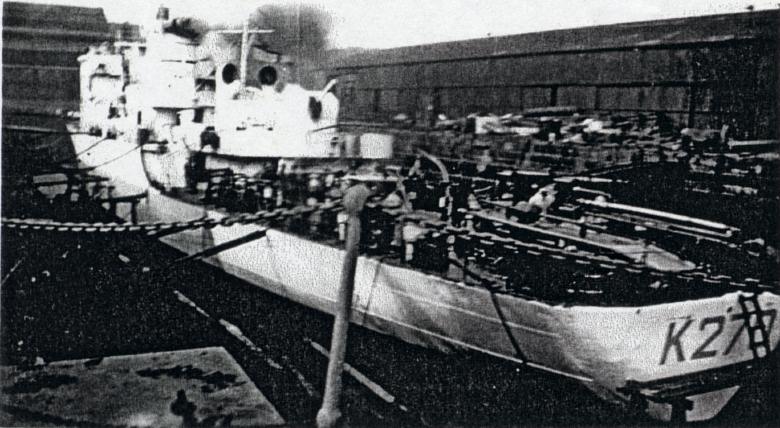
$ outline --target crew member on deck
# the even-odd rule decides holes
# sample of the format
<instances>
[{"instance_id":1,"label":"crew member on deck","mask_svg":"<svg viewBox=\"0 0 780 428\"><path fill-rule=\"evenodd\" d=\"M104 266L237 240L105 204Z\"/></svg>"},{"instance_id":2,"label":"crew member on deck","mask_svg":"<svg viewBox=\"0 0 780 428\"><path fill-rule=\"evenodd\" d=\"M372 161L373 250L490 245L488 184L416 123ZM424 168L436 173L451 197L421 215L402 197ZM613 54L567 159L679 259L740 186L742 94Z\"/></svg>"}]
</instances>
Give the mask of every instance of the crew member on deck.
<instances>
[{"instance_id":1,"label":"crew member on deck","mask_svg":"<svg viewBox=\"0 0 780 428\"><path fill-rule=\"evenodd\" d=\"M528 202L531 206L539 208L544 215L549 208L555 201L555 194L554 189L550 186L545 186L530 198Z\"/></svg>"}]
</instances>

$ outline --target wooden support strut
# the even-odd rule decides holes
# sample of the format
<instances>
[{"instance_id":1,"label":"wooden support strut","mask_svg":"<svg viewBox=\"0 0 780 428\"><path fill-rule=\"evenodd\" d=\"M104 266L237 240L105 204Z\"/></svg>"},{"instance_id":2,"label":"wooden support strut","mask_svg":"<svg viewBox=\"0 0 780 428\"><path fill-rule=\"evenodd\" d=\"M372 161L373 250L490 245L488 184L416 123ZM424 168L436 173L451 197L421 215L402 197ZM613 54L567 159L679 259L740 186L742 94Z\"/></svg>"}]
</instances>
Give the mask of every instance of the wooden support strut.
<instances>
[{"instance_id":1,"label":"wooden support strut","mask_svg":"<svg viewBox=\"0 0 780 428\"><path fill-rule=\"evenodd\" d=\"M138 221L137 207L140 203L142 199L148 198L148 191L143 192L138 194L117 197L111 196L104 198L95 198L94 200L99 203L108 203L110 212L115 215L117 215L117 206L121 203L129 203L131 206L131 222L135 225ZM111 187L109 187L109 192L111 192Z\"/></svg>"},{"instance_id":2,"label":"wooden support strut","mask_svg":"<svg viewBox=\"0 0 780 428\"><path fill-rule=\"evenodd\" d=\"M243 236L221 244L215 245L204 250L190 255L184 256L173 261L169 266L180 264L187 261L206 258L236 247L256 240L265 237L268 229L261 229L247 234Z\"/></svg>"},{"instance_id":3,"label":"wooden support strut","mask_svg":"<svg viewBox=\"0 0 780 428\"><path fill-rule=\"evenodd\" d=\"M326 381L322 405L316 416L316 423L319 428L330 428L336 426L341 419L340 402L342 387L341 377L344 366L347 340L347 332L350 318L356 268L358 256L361 227L360 214L370 193L369 189L363 184L359 184L348 189L343 200L345 211L348 216L347 221L346 251L343 265L336 309Z\"/></svg>"}]
</instances>

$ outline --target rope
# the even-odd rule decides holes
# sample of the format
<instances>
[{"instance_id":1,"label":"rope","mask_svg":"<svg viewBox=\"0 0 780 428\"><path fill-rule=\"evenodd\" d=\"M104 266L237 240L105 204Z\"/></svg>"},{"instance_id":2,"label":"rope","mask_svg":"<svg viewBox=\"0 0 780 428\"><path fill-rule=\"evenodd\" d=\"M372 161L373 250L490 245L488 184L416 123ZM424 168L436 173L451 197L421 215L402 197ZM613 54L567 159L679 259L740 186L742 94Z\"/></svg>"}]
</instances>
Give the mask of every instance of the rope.
<instances>
[{"instance_id":1,"label":"rope","mask_svg":"<svg viewBox=\"0 0 780 428\"><path fill-rule=\"evenodd\" d=\"M100 139L91 145L84 149L72 155L65 158L48 162L48 165L56 165L79 159L77 158L100 144L110 139L107 137Z\"/></svg>"},{"instance_id":2,"label":"rope","mask_svg":"<svg viewBox=\"0 0 780 428\"><path fill-rule=\"evenodd\" d=\"M90 168L96 169L106 165L114 162L130 154L135 151L140 149L143 146L139 145L138 145L129 150L122 154L117 156L116 157L101 163L97 165L91 166Z\"/></svg>"},{"instance_id":3,"label":"rope","mask_svg":"<svg viewBox=\"0 0 780 428\"><path fill-rule=\"evenodd\" d=\"M515 352L517 358L519 358L524 364L528 362L526 355L522 351L518 342L513 333L512 333L505 315L501 308L497 298L496 293L489 289L489 294L491 298L492 303L494 307L504 330Z\"/></svg>"}]
</instances>

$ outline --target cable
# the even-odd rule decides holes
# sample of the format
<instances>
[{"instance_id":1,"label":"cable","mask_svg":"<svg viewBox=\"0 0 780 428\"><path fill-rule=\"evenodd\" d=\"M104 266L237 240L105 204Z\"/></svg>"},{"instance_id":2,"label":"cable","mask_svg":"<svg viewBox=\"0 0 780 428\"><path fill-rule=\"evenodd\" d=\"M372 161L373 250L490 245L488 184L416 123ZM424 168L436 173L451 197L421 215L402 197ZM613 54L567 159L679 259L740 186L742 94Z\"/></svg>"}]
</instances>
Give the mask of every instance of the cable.
<instances>
[{"instance_id":1,"label":"cable","mask_svg":"<svg viewBox=\"0 0 780 428\"><path fill-rule=\"evenodd\" d=\"M51 165L60 164L73 160L78 160L78 157L89 151L96 147L103 142L110 138L106 137L101 139L84 149L72 155L62 159L51 161L47 164Z\"/></svg>"},{"instance_id":2,"label":"cable","mask_svg":"<svg viewBox=\"0 0 780 428\"><path fill-rule=\"evenodd\" d=\"M97 165L91 166L88 168L95 169L96 169L116 161L122 158L123 157L128 155L134 151L140 149L142 146L139 145L134 147L130 150L116 157L101 163Z\"/></svg>"}]
</instances>

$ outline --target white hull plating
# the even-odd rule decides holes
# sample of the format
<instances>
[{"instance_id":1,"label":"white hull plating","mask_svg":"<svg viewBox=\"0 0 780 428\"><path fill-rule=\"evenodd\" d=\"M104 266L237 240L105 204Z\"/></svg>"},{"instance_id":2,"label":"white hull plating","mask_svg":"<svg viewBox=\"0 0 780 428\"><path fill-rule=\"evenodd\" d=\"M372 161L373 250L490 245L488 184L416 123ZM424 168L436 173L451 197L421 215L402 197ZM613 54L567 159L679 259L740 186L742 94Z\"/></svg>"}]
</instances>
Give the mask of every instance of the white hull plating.
<instances>
[{"instance_id":1,"label":"white hull plating","mask_svg":"<svg viewBox=\"0 0 780 428\"><path fill-rule=\"evenodd\" d=\"M752 355L736 292L717 297L638 307L605 307L570 305L554 305L502 294L492 294L486 289L467 286L410 269L384 264L372 258L362 257L358 261L352 319L355 324L417 344L445 351L474 350L577 379L605 398L620 401L629 399L621 390L627 381L648 382L716 369L751 360ZM277 230L269 230L266 237L218 254L206 261L240 278L267 290L318 310L333 313L344 251ZM178 221L207 216L219 218L226 214L187 203L161 194L147 183L138 150L97 168L96 173L109 177L116 188L115 195L135 194L148 189L149 197L138 206L138 221ZM189 255L260 229L253 225L238 225L230 227L217 227L209 231L189 231L161 238L167 244ZM716 391L686 397L694 404L686 414L688 421L712 418L736 391L737 387L729 385ZM121 140L103 142L82 155L79 160L86 166L100 165L132 149L132 144ZM759 296L773 351L780 339L780 332L774 327L780 296L765 292ZM671 414L671 405L650 404L649 413L666 420ZM83 150L96 142L95 137L73 136L76 152ZM129 208L120 206L119 215L129 219ZM517 343L522 355L516 351L513 340Z\"/></svg>"}]
</instances>

